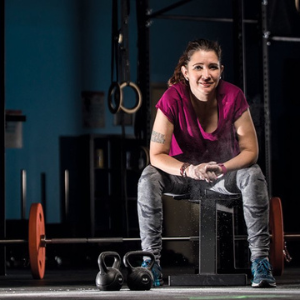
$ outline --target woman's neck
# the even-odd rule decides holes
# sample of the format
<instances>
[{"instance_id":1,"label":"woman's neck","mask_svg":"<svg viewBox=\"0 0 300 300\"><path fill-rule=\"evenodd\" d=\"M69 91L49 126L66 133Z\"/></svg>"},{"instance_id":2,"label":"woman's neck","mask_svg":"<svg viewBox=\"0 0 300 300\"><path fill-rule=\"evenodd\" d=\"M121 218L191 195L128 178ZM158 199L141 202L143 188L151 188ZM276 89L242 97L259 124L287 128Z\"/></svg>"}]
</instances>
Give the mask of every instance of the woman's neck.
<instances>
[{"instance_id":1,"label":"woman's neck","mask_svg":"<svg viewBox=\"0 0 300 300\"><path fill-rule=\"evenodd\" d=\"M209 100L204 101L197 98L191 93L190 94L190 99L196 115L204 131L210 133L216 130L218 125L218 108L217 101L216 97L212 98L207 99Z\"/></svg>"},{"instance_id":2,"label":"woman's neck","mask_svg":"<svg viewBox=\"0 0 300 300\"><path fill-rule=\"evenodd\" d=\"M202 109L210 109L216 107L217 102L215 94L211 95L201 95L201 97L199 97L195 96L191 91L190 93L190 98L192 103L194 107L198 107Z\"/></svg>"}]
</instances>

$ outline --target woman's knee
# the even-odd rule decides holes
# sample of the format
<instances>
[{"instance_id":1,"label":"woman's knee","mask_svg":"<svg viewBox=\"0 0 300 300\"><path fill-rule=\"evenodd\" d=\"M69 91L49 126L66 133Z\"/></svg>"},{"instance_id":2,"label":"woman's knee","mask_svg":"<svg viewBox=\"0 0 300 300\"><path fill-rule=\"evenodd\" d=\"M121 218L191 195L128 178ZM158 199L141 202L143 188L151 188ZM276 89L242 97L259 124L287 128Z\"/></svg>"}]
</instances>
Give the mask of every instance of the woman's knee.
<instances>
[{"instance_id":1,"label":"woman's knee","mask_svg":"<svg viewBox=\"0 0 300 300\"><path fill-rule=\"evenodd\" d=\"M247 186L255 184L256 185L265 185L266 183L265 177L259 165L255 164L251 166L237 171L237 185L238 185L240 189L246 188Z\"/></svg>"},{"instance_id":2,"label":"woman's knee","mask_svg":"<svg viewBox=\"0 0 300 300\"><path fill-rule=\"evenodd\" d=\"M150 165L148 165L142 172L142 173L139 179L138 184L139 188L147 188L147 186L156 184L154 183L158 181L159 181L161 176L160 175L160 174L156 168Z\"/></svg>"},{"instance_id":3,"label":"woman's knee","mask_svg":"<svg viewBox=\"0 0 300 300\"><path fill-rule=\"evenodd\" d=\"M162 183L162 177L158 169L150 165L148 165L143 171L138 182L138 196L143 196L141 195L149 194L156 195L161 193L163 184Z\"/></svg>"}]
</instances>

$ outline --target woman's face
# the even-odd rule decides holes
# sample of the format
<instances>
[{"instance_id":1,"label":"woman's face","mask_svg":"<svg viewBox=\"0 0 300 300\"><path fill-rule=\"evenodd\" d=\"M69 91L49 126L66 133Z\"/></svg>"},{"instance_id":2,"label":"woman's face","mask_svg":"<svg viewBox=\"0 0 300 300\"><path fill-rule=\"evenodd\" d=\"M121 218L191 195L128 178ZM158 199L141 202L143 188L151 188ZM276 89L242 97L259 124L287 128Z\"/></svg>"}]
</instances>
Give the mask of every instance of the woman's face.
<instances>
[{"instance_id":1,"label":"woman's face","mask_svg":"<svg viewBox=\"0 0 300 300\"><path fill-rule=\"evenodd\" d=\"M207 51L199 50L192 55L187 67L183 66L181 70L185 78L187 78L189 82L190 88L192 92L196 97L200 99L204 96L206 96L214 92L219 83L220 77L224 68L220 63L218 57L214 51Z\"/></svg>"}]
</instances>

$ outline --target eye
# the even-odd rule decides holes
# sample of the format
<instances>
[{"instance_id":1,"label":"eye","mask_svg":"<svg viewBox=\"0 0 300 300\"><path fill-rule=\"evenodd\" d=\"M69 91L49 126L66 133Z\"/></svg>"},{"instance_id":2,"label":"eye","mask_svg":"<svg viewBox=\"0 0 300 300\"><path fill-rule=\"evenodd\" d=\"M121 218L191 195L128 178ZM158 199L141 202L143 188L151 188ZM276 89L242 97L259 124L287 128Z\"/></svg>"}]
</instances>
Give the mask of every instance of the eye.
<instances>
[{"instance_id":1,"label":"eye","mask_svg":"<svg viewBox=\"0 0 300 300\"><path fill-rule=\"evenodd\" d=\"M216 70L219 69L219 66L217 65L212 65L211 64L210 69Z\"/></svg>"},{"instance_id":2,"label":"eye","mask_svg":"<svg viewBox=\"0 0 300 300\"><path fill-rule=\"evenodd\" d=\"M202 70L204 68L202 66L198 65L197 65L193 68L196 70Z\"/></svg>"}]
</instances>

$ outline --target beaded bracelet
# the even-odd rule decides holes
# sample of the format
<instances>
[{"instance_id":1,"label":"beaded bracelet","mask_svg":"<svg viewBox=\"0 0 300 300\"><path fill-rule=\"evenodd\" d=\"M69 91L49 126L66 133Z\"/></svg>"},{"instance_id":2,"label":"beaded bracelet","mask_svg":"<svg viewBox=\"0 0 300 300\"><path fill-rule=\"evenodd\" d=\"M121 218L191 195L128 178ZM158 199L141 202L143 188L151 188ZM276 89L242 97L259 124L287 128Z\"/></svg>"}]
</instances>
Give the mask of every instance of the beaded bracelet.
<instances>
[{"instance_id":1,"label":"beaded bracelet","mask_svg":"<svg viewBox=\"0 0 300 300\"><path fill-rule=\"evenodd\" d=\"M183 177L187 177L186 170L190 165L190 164L186 162L184 163L183 164L180 169L180 175Z\"/></svg>"}]
</instances>

